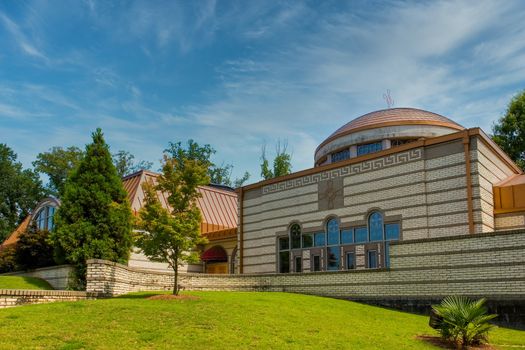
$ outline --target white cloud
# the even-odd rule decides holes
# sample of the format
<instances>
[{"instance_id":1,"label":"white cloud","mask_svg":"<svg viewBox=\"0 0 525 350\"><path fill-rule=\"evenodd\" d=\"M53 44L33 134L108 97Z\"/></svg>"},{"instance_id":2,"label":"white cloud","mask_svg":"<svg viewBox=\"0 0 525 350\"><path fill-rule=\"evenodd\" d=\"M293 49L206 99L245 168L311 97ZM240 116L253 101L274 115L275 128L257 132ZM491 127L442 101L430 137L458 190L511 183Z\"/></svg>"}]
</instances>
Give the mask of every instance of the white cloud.
<instances>
[{"instance_id":1,"label":"white cloud","mask_svg":"<svg viewBox=\"0 0 525 350\"><path fill-rule=\"evenodd\" d=\"M14 41L20 48L24 53L33 57L41 59L47 62L48 60L47 56L41 51L32 43L30 41L22 31L18 25L7 16L3 13L0 12L0 20L4 25L7 30L12 36Z\"/></svg>"}]
</instances>

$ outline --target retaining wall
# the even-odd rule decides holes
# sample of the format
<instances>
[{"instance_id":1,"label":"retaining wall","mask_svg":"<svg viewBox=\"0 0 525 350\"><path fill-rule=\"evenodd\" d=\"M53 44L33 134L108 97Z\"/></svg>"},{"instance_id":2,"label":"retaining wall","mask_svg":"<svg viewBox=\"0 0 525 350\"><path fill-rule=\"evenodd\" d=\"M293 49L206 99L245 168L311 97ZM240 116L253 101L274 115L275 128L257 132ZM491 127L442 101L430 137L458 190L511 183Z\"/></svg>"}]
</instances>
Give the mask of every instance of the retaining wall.
<instances>
[{"instance_id":1,"label":"retaining wall","mask_svg":"<svg viewBox=\"0 0 525 350\"><path fill-rule=\"evenodd\" d=\"M4 308L30 304L37 304L62 301L74 301L92 299L96 299L97 295L96 293L83 292L79 291L61 291L39 290L0 290L0 308Z\"/></svg>"},{"instance_id":2,"label":"retaining wall","mask_svg":"<svg viewBox=\"0 0 525 350\"><path fill-rule=\"evenodd\" d=\"M50 285L55 289L59 290L63 290L67 289L70 277L71 272L73 271L73 267L69 265L61 265L57 266L53 266L26 271L21 271L6 273L1 275L8 276L14 276L35 277L43 279L49 282Z\"/></svg>"}]
</instances>

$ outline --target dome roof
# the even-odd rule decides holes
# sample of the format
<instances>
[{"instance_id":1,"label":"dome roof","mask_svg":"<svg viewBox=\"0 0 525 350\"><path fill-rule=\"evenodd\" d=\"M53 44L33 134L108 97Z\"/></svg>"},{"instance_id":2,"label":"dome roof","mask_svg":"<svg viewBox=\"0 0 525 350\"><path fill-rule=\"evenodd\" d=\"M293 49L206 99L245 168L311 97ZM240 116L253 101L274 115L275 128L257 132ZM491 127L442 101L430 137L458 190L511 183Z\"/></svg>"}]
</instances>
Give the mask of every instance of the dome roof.
<instances>
[{"instance_id":1,"label":"dome roof","mask_svg":"<svg viewBox=\"0 0 525 350\"><path fill-rule=\"evenodd\" d=\"M364 130L378 128L388 126L411 125L428 125L441 126L458 130L464 130L464 127L456 123L448 118L438 114L423 110L412 108L391 108L372 112L359 117L349 122L338 129L319 145L318 150L323 146L333 140L345 135Z\"/></svg>"}]
</instances>

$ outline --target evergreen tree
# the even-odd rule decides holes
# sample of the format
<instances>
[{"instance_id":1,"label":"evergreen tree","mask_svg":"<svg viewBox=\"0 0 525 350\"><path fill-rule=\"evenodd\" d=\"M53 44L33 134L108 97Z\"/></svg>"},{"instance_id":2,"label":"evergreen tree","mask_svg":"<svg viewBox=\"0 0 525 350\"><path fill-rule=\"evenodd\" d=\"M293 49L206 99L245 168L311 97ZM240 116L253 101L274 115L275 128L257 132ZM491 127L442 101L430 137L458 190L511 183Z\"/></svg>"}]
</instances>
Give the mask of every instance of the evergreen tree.
<instances>
[{"instance_id":1,"label":"evergreen tree","mask_svg":"<svg viewBox=\"0 0 525 350\"><path fill-rule=\"evenodd\" d=\"M493 139L518 165L523 169L525 169L525 90L512 98L508 106L505 114L497 123L493 125Z\"/></svg>"},{"instance_id":2,"label":"evergreen tree","mask_svg":"<svg viewBox=\"0 0 525 350\"><path fill-rule=\"evenodd\" d=\"M207 242L200 234L201 213L195 200L201 195L197 190L199 186L209 183L206 164L201 161L184 157L180 159L165 157L161 175L156 186L146 183L142 186L145 193L145 206L140 210L138 226L144 232L137 236L136 244L152 261L167 262L174 272L174 281L173 294L178 295L178 268L185 263L195 263L200 260L195 250L196 246ZM157 191L166 193L171 210L164 208L158 200Z\"/></svg>"},{"instance_id":3,"label":"evergreen tree","mask_svg":"<svg viewBox=\"0 0 525 350\"><path fill-rule=\"evenodd\" d=\"M85 275L86 259L97 258L122 263L127 263L132 243L132 215L126 192L113 164L109 148L105 141L101 130L97 129L92 135L93 142L86 146L85 156L66 182L61 207L57 210L55 231L51 232L50 237L55 247L55 258L59 264L66 262L76 266L76 276L81 288L85 282Z\"/></svg>"}]
</instances>

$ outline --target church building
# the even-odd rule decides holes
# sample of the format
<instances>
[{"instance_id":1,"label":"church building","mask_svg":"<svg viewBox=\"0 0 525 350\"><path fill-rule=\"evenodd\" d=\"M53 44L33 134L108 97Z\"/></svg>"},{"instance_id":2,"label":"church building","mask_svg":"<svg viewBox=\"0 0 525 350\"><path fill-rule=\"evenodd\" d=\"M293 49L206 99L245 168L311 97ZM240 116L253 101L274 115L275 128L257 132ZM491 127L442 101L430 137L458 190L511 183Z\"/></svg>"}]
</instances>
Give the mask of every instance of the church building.
<instances>
[{"instance_id":1,"label":"church building","mask_svg":"<svg viewBox=\"0 0 525 350\"><path fill-rule=\"evenodd\" d=\"M313 168L238 188L239 206L239 225L238 240L240 273L290 273L382 268L389 266L389 243L395 241L461 235L473 235L485 232L525 228L525 176L517 165L479 128L467 129L450 119L435 113L412 108L393 108L369 113L353 120L338 129L315 149Z\"/></svg>"}]
</instances>

